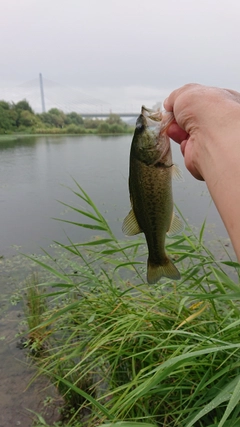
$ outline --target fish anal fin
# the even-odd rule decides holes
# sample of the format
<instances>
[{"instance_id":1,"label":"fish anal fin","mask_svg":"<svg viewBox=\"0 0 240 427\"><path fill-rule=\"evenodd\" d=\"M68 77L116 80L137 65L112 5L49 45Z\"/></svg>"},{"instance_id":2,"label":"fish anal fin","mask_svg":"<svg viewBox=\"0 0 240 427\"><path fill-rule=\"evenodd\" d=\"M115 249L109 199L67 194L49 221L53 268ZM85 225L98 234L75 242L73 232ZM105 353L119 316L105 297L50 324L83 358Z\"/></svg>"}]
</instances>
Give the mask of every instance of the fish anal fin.
<instances>
[{"instance_id":1,"label":"fish anal fin","mask_svg":"<svg viewBox=\"0 0 240 427\"><path fill-rule=\"evenodd\" d=\"M180 218L173 212L171 223L169 229L167 233L168 238L169 237L179 234L183 231L184 227L184 224Z\"/></svg>"},{"instance_id":2,"label":"fish anal fin","mask_svg":"<svg viewBox=\"0 0 240 427\"><path fill-rule=\"evenodd\" d=\"M164 264L161 265L153 263L148 259L147 274L147 280L149 284L154 284L158 282L161 278L162 277L166 277L173 280L177 280L181 278L181 276L178 270L170 259L166 257L164 261Z\"/></svg>"},{"instance_id":3,"label":"fish anal fin","mask_svg":"<svg viewBox=\"0 0 240 427\"><path fill-rule=\"evenodd\" d=\"M134 213L132 209L131 210L124 220L123 222L122 229L123 233L127 236L132 236L141 233L142 231L139 226L136 218Z\"/></svg>"}]
</instances>

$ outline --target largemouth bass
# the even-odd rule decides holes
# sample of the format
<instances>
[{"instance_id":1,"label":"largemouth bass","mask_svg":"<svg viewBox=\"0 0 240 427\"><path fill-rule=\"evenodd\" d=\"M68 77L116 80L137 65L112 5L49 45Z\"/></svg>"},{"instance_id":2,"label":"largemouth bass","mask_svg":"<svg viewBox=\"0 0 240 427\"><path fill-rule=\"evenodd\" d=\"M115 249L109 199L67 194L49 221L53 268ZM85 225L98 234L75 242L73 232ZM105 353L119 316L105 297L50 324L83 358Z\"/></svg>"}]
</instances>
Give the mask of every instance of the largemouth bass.
<instances>
[{"instance_id":1,"label":"largemouth bass","mask_svg":"<svg viewBox=\"0 0 240 427\"><path fill-rule=\"evenodd\" d=\"M131 236L143 232L146 238L149 254L147 266L147 280L149 284L154 284L163 276L172 279L180 279L180 273L166 254L165 249L165 242L166 234L170 236L180 233L183 229L182 221L173 213L172 176L181 177L181 173L177 167L172 162L172 157L169 137L167 136L166 131L167 127L173 119L172 113L163 113L159 110L152 110L142 107L141 113L137 120L130 153L129 188L132 209L124 220L122 229L125 235Z\"/></svg>"}]
</instances>

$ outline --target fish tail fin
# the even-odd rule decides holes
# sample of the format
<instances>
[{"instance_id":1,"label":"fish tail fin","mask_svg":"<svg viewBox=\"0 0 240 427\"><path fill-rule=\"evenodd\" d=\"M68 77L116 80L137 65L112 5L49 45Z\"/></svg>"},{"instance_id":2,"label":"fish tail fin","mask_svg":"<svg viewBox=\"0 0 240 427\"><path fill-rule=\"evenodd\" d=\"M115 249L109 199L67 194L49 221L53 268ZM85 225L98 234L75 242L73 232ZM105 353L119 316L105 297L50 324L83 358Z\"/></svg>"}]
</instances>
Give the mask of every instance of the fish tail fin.
<instances>
[{"instance_id":1,"label":"fish tail fin","mask_svg":"<svg viewBox=\"0 0 240 427\"><path fill-rule=\"evenodd\" d=\"M147 275L147 280L149 284L153 284L157 283L160 279L162 277L166 277L175 280L177 280L181 278L181 276L178 270L173 263L168 257L166 257L163 264L162 265L153 263L148 258Z\"/></svg>"}]
</instances>

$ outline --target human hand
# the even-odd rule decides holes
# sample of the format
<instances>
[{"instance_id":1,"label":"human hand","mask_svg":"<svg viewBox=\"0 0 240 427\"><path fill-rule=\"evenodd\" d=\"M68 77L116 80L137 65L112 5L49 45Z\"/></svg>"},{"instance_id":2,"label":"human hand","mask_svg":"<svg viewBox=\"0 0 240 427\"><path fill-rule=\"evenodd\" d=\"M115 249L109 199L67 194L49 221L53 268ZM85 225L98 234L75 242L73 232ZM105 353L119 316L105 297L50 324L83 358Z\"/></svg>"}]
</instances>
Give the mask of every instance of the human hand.
<instances>
[{"instance_id":1,"label":"human hand","mask_svg":"<svg viewBox=\"0 0 240 427\"><path fill-rule=\"evenodd\" d=\"M205 180L204 164L209 148L211 144L226 144L237 120L239 124L239 114L240 94L232 90L204 86L196 84L187 84L171 93L164 103L165 110L174 112L175 121L170 124L167 130L168 136L181 145L181 150L185 160L185 165L194 177L201 180Z\"/></svg>"}]
</instances>

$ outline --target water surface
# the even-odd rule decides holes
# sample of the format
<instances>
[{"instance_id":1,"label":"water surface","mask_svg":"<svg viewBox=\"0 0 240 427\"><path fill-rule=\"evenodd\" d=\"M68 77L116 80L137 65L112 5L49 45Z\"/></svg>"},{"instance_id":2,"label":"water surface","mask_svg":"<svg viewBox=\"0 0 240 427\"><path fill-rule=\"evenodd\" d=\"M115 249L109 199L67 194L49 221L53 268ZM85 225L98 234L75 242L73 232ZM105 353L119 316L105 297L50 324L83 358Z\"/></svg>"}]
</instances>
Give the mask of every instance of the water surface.
<instances>
[{"instance_id":1,"label":"water surface","mask_svg":"<svg viewBox=\"0 0 240 427\"><path fill-rule=\"evenodd\" d=\"M37 252L41 246L46 247L54 240L64 239L63 229L72 237L76 238L76 230L50 219L54 217L69 219L74 217L69 211L57 202L57 199L69 204L76 200L66 186L74 187L71 176L86 190L99 208L106 216L117 235L123 237L121 231L121 222L129 209L128 182L128 164L131 135L110 137L88 136L51 136L19 138L9 143L0 143L0 196L1 218L0 241L0 254L13 253L12 246L16 245L21 247L24 252ZM185 168L178 144L173 144L173 154L174 162L180 165L186 182L174 182L174 200L186 218L195 226L201 225L207 214L209 224L213 224L216 229L216 235L227 236L225 229L208 193L205 183L196 181ZM83 231L79 229L79 239L83 237Z\"/></svg>"}]
</instances>

